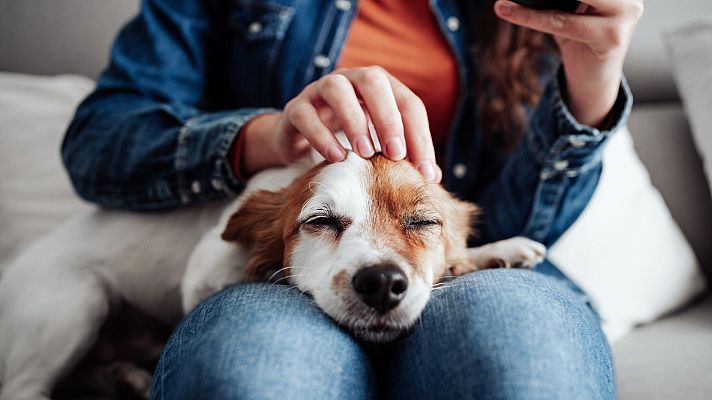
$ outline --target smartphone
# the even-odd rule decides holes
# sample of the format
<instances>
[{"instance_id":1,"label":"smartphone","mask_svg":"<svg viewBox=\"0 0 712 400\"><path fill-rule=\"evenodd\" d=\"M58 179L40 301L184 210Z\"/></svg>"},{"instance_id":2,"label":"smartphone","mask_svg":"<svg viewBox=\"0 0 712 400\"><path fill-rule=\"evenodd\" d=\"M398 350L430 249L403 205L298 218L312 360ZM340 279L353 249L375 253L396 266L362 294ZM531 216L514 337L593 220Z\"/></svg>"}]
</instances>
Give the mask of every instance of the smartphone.
<instances>
[{"instance_id":1,"label":"smartphone","mask_svg":"<svg viewBox=\"0 0 712 400\"><path fill-rule=\"evenodd\" d=\"M577 12L577 11L581 5L580 1L572 0L512 0L513 2L518 3L527 7L543 10L553 9L568 12Z\"/></svg>"}]
</instances>

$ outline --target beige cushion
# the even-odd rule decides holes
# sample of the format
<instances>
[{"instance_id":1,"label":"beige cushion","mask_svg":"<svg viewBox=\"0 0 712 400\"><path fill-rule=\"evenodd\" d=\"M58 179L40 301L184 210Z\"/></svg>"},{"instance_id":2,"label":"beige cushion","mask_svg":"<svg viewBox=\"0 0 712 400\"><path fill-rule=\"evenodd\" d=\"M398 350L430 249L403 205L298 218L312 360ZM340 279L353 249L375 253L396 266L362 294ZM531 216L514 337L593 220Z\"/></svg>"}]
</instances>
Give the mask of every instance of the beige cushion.
<instances>
[{"instance_id":1,"label":"beige cushion","mask_svg":"<svg viewBox=\"0 0 712 400\"><path fill-rule=\"evenodd\" d=\"M709 242L712 237L712 201L699 156L690 132L687 116L679 103L664 103L659 104L636 106L629 120L629 125L635 144L636 151L649 171L653 185L660 191L674 218L678 223L695 251L696 255L708 277L712 277L712 247Z\"/></svg>"}]
</instances>

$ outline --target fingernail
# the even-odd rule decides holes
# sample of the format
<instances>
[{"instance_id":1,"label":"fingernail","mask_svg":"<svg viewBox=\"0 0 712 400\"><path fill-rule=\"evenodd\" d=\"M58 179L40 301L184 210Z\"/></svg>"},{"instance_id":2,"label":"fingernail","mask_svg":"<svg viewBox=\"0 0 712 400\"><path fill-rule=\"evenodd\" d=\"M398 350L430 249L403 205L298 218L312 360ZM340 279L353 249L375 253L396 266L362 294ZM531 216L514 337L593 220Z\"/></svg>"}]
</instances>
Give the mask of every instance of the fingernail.
<instances>
[{"instance_id":1,"label":"fingernail","mask_svg":"<svg viewBox=\"0 0 712 400\"><path fill-rule=\"evenodd\" d=\"M342 150L339 146L333 145L327 151L327 157L329 161L334 162L338 162L343 160L344 158L344 154Z\"/></svg>"},{"instance_id":2,"label":"fingernail","mask_svg":"<svg viewBox=\"0 0 712 400\"><path fill-rule=\"evenodd\" d=\"M427 161L420 164L417 169L425 179L427 181L434 181L435 177L435 172L432 163L428 161Z\"/></svg>"},{"instance_id":3,"label":"fingernail","mask_svg":"<svg viewBox=\"0 0 712 400\"><path fill-rule=\"evenodd\" d=\"M405 155L405 147L402 139L394 137L394 138L389 139L385 146L386 154L389 158L396 160L404 159Z\"/></svg>"},{"instance_id":4,"label":"fingernail","mask_svg":"<svg viewBox=\"0 0 712 400\"><path fill-rule=\"evenodd\" d=\"M506 1L497 1L496 6L498 11L500 15L507 16L511 14L512 12L512 5L510 2Z\"/></svg>"},{"instance_id":5,"label":"fingernail","mask_svg":"<svg viewBox=\"0 0 712 400\"><path fill-rule=\"evenodd\" d=\"M356 147L359 154L360 155L365 158L369 158L373 156L375 152L370 140L366 136L361 136L356 143Z\"/></svg>"}]
</instances>

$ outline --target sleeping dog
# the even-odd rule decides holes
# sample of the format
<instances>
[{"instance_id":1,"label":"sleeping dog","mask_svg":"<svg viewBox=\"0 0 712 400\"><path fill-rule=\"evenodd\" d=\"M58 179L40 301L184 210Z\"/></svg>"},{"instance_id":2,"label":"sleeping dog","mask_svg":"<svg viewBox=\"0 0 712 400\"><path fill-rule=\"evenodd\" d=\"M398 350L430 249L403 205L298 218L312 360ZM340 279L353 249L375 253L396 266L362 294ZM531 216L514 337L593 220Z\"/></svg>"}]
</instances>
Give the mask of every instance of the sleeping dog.
<instances>
[{"instance_id":1,"label":"sleeping dog","mask_svg":"<svg viewBox=\"0 0 712 400\"><path fill-rule=\"evenodd\" d=\"M541 244L519 237L469 249L466 244L478 208L455 198L439 185L426 183L408 161L391 161L379 155L367 160L350 153L345 161L328 165L313 154L290 166L264 171L252 178L242 195L230 203L188 208L167 213L140 214L101 210L86 213L69 220L27 249L5 270L0 280L0 400L49 398L53 385L87 353L107 317L120 303L128 303L172 325L204 299L227 286L246 281L277 281L287 283L312 296L319 308L362 340L377 342L393 340L413 325L428 301L434 284L443 278L497 266L533 266L544 258L545 249Z\"/></svg>"}]
</instances>

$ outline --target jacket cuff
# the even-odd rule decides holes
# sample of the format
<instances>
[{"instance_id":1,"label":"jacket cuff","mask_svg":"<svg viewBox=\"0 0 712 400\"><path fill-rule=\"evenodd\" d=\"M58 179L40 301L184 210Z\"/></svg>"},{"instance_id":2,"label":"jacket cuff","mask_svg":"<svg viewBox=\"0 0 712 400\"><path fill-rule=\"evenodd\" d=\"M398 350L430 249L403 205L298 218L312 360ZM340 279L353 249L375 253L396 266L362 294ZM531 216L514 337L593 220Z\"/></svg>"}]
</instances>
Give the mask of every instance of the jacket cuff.
<instances>
[{"instance_id":1,"label":"jacket cuff","mask_svg":"<svg viewBox=\"0 0 712 400\"><path fill-rule=\"evenodd\" d=\"M241 129L248 121L259 115L279 111L272 108L247 108L234 111L228 111L204 114L188 120L181 129L178 139L175 161L175 168L177 172L178 188L181 202L186 203L223 198L227 195L236 195L244 188L244 184L233 174L230 156L233 143Z\"/></svg>"},{"instance_id":2,"label":"jacket cuff","mask_svg":"<svg viewBox=\"0 0 712 400\"><path fill-rule=\"evenodd\" d=\"M541 178L546 179L563 174L570 177L574 177L596 166L600 159L603 145L611 135L626 124L633 104L633 97L626 79L622 78L616 100L607 118L606 129L600 129L580 123L572 114L565 102L562 92L560 82L563 70L561 68L559 73L548 83L539 104L533 111L531 118L531 126L534 134L527 137L529 149L542 167Z\"/></svg>"}]
</instances>

